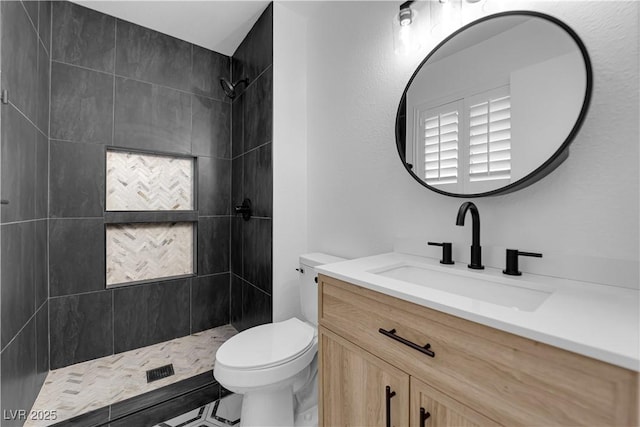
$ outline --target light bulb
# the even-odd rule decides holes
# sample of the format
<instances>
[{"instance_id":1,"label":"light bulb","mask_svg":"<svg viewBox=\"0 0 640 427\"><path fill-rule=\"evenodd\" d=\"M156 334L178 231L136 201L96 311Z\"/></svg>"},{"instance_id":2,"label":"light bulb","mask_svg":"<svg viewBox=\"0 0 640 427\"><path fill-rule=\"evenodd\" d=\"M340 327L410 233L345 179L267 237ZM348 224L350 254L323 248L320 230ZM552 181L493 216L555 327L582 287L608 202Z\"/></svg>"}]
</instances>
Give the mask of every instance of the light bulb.
<instances>
[{"instance_id":1,"label":"light bulb","mask_svg":"<svg viewBox=\"0 0 640 427\"><path fill-rule=\"evenodd\" d=\"M394 50L396 54L403 55L409 55L419 50L424 42L424 34L426 23L425 18L428 18L428 15L422 15L419 10L415 10L405 3L398 13L394 14L392 24L394 43Z\"/></svg>"},{"instance_id":2,"label":"light bulb","mask_svg":"<svg viewBox=\"0 0 640 427\"><path fill-rule=\"evenodd\" d=\"M401 26L407 26L411 24L412 22L412 11L410 7L406 7L408 8L401 9L399 13L399 21Z\"/></svg>"}]
</instances>

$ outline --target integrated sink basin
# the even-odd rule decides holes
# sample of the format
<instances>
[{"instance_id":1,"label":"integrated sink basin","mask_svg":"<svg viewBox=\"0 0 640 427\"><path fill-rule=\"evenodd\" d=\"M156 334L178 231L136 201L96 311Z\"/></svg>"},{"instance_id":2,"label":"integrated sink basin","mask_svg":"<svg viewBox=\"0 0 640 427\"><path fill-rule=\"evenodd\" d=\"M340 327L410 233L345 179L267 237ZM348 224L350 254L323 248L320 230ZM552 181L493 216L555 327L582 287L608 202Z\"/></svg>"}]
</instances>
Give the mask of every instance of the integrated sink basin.
<instances>
[{"instance_id":1,"label":"integrated sink basin","mask_svg":"<svg viewBox=\"0 0 640 427\"><path fill-rule=\"evenodd\" d=\"M515 309L530 312L534 311L551 295L552 291L540 289L538 285L525 281L493 276L479 277L484 273L467 272L444 267L404 263L369 270L369 272L375 274L441 291L458 295Z\"/></svg>"}]
</instances>

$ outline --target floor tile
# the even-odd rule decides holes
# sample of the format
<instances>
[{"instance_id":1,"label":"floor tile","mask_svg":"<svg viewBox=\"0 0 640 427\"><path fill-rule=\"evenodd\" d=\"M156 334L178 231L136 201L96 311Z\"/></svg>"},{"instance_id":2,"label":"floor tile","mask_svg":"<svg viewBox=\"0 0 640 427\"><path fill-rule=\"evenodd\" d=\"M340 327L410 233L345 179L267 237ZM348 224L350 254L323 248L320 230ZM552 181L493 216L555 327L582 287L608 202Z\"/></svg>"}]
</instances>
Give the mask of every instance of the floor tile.
<instances>
[{"instance_id":1,"label":"floor tile","mask_svg":"<svg viewBox=\"0 0 640 427\"><path fill-rule=\"evenodd\" d=\"M228 339L237 333L232 326L226 325L199 333L146 347L73 365L49 372L44 385L34 405L32 410L57 409L58 422L174 383L213 369L217 349ZM150 383L146 383L146 370L168 364L173 362L175 375ZM39 426L48 425L30 421L25 426Z\"/></svg>"},{"instance_id":2,"label":"floor tile","mask_svg":"<svg viewBox=\"0 0 640 427\"><path fill-rule=\"evenodd\" d=\"M227 427L231 425L239 425L235 422L240 419L240 414L242 402L242 395L235 394L231 394L215 402L212 402L206 405L161 423L153 427Z\"/></svg>"}]
</instances>

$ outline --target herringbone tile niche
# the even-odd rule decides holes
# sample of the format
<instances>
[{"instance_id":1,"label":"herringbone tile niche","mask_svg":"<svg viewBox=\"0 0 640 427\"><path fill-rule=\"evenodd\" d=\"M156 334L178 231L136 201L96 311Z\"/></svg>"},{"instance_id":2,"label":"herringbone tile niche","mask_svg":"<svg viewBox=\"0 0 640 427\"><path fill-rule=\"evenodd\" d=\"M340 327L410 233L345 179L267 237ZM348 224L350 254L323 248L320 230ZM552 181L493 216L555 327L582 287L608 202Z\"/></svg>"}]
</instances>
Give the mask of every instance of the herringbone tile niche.
<instances>
[{"instance_id":1,"label":"herringbone tile niche","mask_svg":"<svg viewBox=\"0 0 640 427\"><path fill-rule=\"evenodd\" d=\"M107 151L106 196L106 210L111 211L141 211L164 210L194 210L194 159L117 151Z\"/></svg>"},{"instance_id":2,"label":"herringbone tile niche","mask_svg":"<svg viewBox=\"0 0 640 427\"><path fill-rule=\"evenodd\" d=\"M189 222L181 223L168 223L124 224L111 224L106 227L106 279L107 287L122 284L192 274L194 270L194 224ZM186 158L118 151L107 151L106 198L106 207L108 211L161 211L194 210L194 159Z\"/></svg>"},{"instance_id":3,"label":"herringbone tile niche","mask_svg":"<svg viewBox=\"0 0 640 427\"><path fill-rule=\"evenodd\" d=\"M194 270L193 247L193 223L154 223L152 224L126 224L108 225L106 236L106 279L107 287L120 284L149 280L159 278L192 274Z\"/></svg>"}]
</instances>

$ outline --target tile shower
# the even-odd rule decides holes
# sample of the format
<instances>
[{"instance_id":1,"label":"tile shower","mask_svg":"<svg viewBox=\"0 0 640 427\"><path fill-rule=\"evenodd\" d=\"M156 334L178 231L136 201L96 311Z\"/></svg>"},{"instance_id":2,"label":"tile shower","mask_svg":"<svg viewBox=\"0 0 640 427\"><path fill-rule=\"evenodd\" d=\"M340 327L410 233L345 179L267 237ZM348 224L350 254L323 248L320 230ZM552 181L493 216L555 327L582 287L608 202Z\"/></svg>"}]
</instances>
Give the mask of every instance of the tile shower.
<instances>
[{"instance_id":1,"label":"tile shower","mask_svg":"<svg viewBox=\"0 0 640 427\"><path fill-rule=\"evenodd\" d=\"M50 53L49 42L51 4L32 2L27 9L21 2L4 2L0 3L1 25L1 64L2 88L9 92L9 104L1 104L1 162L0 166L2 199L6 199L9 204L2 204L0 210L1 307L0 332L1 349L0 358L1 401L3 411L10 410L29 409L46 377L49 366L48 335L47 242L48 110Z\"/></svg>"},{"instance_id":2,"label":"tile shower","mask_svg":"<svg viewBox=\"0 0 640 427\"><path fill-rule=\"evenodd\" d=\"M11 90L12 104L2 106L2 194L11 204L2 206L2 319L2 409L30 409L49 371L163 342L229 324L240 330L271 320L272 90L272 6L267 8L232 58L69 2L34 2L2 1L2 87ZM147 205L123 204L110 193L110 182L130 185L132 176L110 176L106 158L119 154L161 159L186 159L193 163L192 190L183 188L182 196L192 191L194 205ZM219 86L218 78L237 79L246 75L251 82L232 103ZM248 222L233 216L233 206L246 198L252 199L256 217ZM149 260L110 256L114 253L145 253ZM153 251L169 240L179 249L172 253ZM135 232L145 244L121 244Z\"/></svg>"},{"instance_id":3,"label":"tile shower","mask_svg":"<svg viewBox=\"0 0 640 427\"><path fill-rule=\"evenodd\" d=\"M219 275L228 278L230 202L230 158L223 156L229 151L230 105L217 90L215 77L230 73L229 58L176 39L67 2L53 4L51 100L50 226L50 337L52 369L198 332L192 329L191 315L210 309L198 301L191 301L191 287L206 283L208 276ZM118 206L118 197L107 197L107 185L115 178L106 173L106 159L118 156L110 147L139 151L194 156L199 174L197 221L198 260L197 277L146 283L135 287L110 289L113 280L122 283L122 278L110 277L112 264L123 260L106 257L107 239L126 229L143 229L149 225L122 223L108 223L105 213L111 210L153 210L165 206L126 204ZM229 286L210 286L214 299L229 302ZM228 323L228 315L217 315L208 328ZM136 172L123 177L116 171L116 177L135 181ZM158 277L159 272L149 271L148 277ZM119 274L129 275L135 266ZM193 132L192 128L208 131Z\"/></svg>"}]
</instances>

